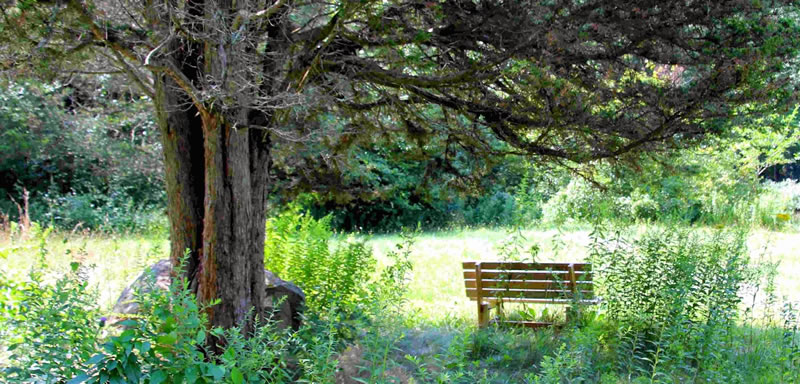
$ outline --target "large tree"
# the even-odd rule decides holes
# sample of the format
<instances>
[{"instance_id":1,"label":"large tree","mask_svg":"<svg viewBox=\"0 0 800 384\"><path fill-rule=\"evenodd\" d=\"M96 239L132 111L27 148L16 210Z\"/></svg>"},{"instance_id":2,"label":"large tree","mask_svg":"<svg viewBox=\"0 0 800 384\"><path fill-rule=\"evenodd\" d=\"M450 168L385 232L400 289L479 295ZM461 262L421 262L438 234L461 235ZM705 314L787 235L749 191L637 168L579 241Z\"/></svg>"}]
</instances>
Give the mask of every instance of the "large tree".
<instances>
[{"instance_id":1,"label":"large tree","mask_svg":"<svg viewBox=\"0 0 800 384\"><path fill-rule=\"evenodd\" d=\"M53 1L7 0L2 2L3 68L18 70L24 60L50 73L79 69L85 72L121 71L152 100L162 134L173 262L188 252L187 276L200 301L222 300L209 312L212 325L229 326L247 323L247 313L260 313L264 306L264 225L271 186L270 166L276 158L275 143L315 142L324 144L324 153L304 158L305 171L324 175L337 166L343 147L379 136L405 134L423 147L433 138L442 149L443 168L456 152L482 156L512 154L581 162L621 156L632 151L654 150L666 143L685 142L715 129L736 110L759 114L763 108L779 108L794 98L792 75L798 46L797 9L792 1L512 0L437 1L407 0L57 0Z\"/></svg>"}]
</instances>

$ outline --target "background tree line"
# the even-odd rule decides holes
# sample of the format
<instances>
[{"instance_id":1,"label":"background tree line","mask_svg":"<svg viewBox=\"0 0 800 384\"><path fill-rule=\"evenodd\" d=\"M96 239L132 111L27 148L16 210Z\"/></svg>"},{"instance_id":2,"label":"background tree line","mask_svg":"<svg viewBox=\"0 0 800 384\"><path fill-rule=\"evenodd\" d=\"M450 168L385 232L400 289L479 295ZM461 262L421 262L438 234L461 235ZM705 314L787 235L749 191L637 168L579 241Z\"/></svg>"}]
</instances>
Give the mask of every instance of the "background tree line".
<instances>
[{"instance_id":1,"label":"background tree line","mask_svg":"<svg viewBox=\"0 0 800 384\"><path fill-rule=\"evenodd\" d=\"M752 222L757 225L780 227L791 221L794 211L800 208L800 188L779 169L791 169L799 152L800 131L796 112L772 115L755 123L733 127L726 136L707 139L700 146L640 158L637 163L604 163L576 169L577 163L564 166L537 164L518 156L505 156L485 165L480 177L468 177L477 163L466 151L445 167L440 148L429 144L426 154L415 153L415 145L398 136L354 146L348 150L350 168L342 171L333 185L317 185L285 163L276 167L273 177L280 182L282 193L273 195L272 204L278 206L294 200L318 218L330 215L332 227L344 231L387 232L418 226L429 230L463 226L548 225L574 221L622 220L679 221L714 225ZM32 220L64 228L115 231L164 232L165 203L161 149L148 98L125 86L120 76L108 75L100 78L74 77L70 83L46 84L32 80L5 81L0 96L0 119L4 128L0 136L0 211L16 221L23 188L31 193L30 214ZM312 159L322 149L309 146L305 155ZM330 115L328 125L342 124ZM301 162L295 154L291 160Z\"/></svg>"},{"instance_id":2,"label":"background tree line","mask_svg":"<svg viewBox=\"0 0 800 384\"><path fill-rule=\"evenodd\" d=\"M4 80L0 86L0 185L0 211L17 220L19 212L14 201L21 204L24 190L30 193L29 214L33 220L67 229L147 230L163 215L164 203L162 157L158 134L152 119L152 111L145 100L122 85L118 77L107 76L97 79L74 78L68 83L46 83L22 79Z\"/></svg>"}]
</instances>

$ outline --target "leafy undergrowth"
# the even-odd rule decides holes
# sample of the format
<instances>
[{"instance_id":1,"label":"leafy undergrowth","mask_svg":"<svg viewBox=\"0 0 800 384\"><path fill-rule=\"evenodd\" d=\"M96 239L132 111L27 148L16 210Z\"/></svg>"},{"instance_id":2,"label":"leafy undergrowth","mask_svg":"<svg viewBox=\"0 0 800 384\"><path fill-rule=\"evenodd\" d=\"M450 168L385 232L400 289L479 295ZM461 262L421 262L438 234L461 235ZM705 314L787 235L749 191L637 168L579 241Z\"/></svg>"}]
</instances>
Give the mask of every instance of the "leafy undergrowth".
<instances>
[{"instance_id":1,"label":"leafy undergrowth","mask_svg":"<svg viewBox=\"0 0 800 384\"><path fill-rule=\"evenodd\" d=\"M490 327L479 331L471 321L460 319L438 319L405 317L403 322L385 323L378 332L346 350L340 363L354 379L348 382L527 383L787 383L800 382L800 334L798 330L798 306L775 296L776 266L767 264L754 264L749 261L744 234L735 232L694 232L674 228L649 230L635 239L626 238L621 232L595 233L590 258L595 265L598 293L605 300L596 308L582 308L582 317L559 328L534 331L523 329Z\"/></svg>"},{"instance_id":2,"label":"leafy undergrowth","mask_svg":"<svg viewBox=\"0 0 800 384\"><path fill-rule=\"evenodd\" d=\"M785 383L800 382L800 340L797 305L779 296L779 266L775 263L752 261L742 232L661 228L595 231L588 242L588 259L594 262L598 294L605 299L599 306L579 308L582 315L561 327L535 331L524 329L492 327L477 329L473 312L418 310L409 303L409 276L419 279L434 273L412 254L413 235L400 239L388 257L379 258L359 239L332 243L329 228L293 210L273 220L268 245L287 257L282 266L310 296L305 325L294 332L264 321L249 338L237 329L208 329L202 308L186 290L185 282L176 281L169 292L156 291L139 297L143 310L139 317L126 320L124 329L104 324L108 315L98 303L90 266L73 261L65 272L45 262L70 258L53 251L45 230L25 242L39 261L24 277L0 267L0 382L89 382L176 383L180 382L275 383L301 382L318 383ZM561 317L560 313L539 307L520 307L515 316ZM503 250L509 258L532 249L507 244ZM208 348L211 337L226 340L224 348ZM463 300L461 291L451 300Z\"/></svg>"}]
</instances>

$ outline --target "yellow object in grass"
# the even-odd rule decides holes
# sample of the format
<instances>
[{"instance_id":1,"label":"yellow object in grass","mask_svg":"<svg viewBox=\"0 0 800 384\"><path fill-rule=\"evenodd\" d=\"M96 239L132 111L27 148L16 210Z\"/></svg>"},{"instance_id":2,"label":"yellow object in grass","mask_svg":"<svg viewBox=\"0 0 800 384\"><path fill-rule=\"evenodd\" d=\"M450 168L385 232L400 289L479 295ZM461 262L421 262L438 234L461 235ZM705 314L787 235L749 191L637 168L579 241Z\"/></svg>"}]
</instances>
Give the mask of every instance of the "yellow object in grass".
<instances>
[{"instance_id":1,"label":"yellow object in grass","mask_svg":"<svg viewBox=\"0 0 800 384\"><path fill-rule=\"evenodd\" d=\"M781 213L782 214L776 214L776 216L777 220L782 221L788 221L792 218L791 217L789 214L785 214Z\"/></svg>"}]
</instances>

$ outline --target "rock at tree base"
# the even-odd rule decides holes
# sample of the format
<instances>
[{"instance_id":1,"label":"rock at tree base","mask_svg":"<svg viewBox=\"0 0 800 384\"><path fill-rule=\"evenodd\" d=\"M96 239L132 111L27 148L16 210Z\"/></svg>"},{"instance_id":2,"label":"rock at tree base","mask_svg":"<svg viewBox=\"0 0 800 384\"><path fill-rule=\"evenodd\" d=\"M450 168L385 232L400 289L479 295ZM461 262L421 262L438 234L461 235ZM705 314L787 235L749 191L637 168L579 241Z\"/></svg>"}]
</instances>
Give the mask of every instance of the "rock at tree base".
<instances>
[{"instance_id":1,"label":"rock at tree base","mask_svg":"<svg viewBox=\"0 0 800 384\"><path fill-rule=\"evenodd\" d=\"M150 292L152 287L164 290L168 290L170 285L171 279L170 275L172 267L170 261L165 259L158 262L146 268L144 272L137 277L135 281L124 289L111 311L117 314L136 314L139 310L139 304L134 295L137 290L141 295ZM152 281L152 285L148 282ZM153 280L148 280L148 277Z\"/></svg>"},{"instance_id":2,"label":"rock at tree base","mask_svg":"<svg viewBox=\"0 0 800 384\"><path fill-rule=\"evenodd\" d=\"M304 306L305 299L305 295L303 291L293 283L281 279L269 271L265 269L266 291L266 307L268 312L272 311L272 319L276 321L280 324L290 324L293 329L297 330L300 326L302 321L301 312Z\"/></svg>"},{"instance_id":3,"label":"rock at tree base","mask_svg":"<svg viewBox=\"0 0 800 384\"><path fill-rule=\"evenodd\" d=\"M305 295L302 290L293 283L282 280L270 271L265 270L266 292L266 304L267 312L272 314L272 319L282 327L288 324L294 329L298 329L301 324L301 312L304 305ZM116 314L132 315L139 312L139 304L133 294L138 291L140 295L149 292L152 287L168 291L170 285L172 265L169 260L161 260L151 266L147 267L143 273L137 277L135 281L123 290L112 310Z\"/></svg>"}]
</instances>

